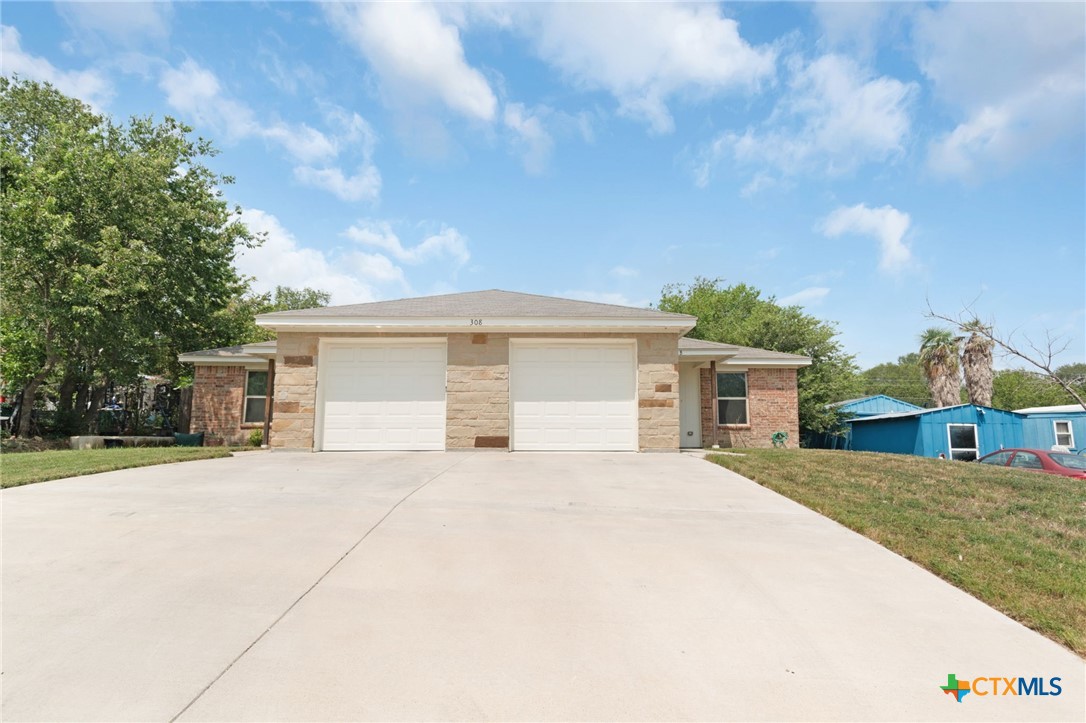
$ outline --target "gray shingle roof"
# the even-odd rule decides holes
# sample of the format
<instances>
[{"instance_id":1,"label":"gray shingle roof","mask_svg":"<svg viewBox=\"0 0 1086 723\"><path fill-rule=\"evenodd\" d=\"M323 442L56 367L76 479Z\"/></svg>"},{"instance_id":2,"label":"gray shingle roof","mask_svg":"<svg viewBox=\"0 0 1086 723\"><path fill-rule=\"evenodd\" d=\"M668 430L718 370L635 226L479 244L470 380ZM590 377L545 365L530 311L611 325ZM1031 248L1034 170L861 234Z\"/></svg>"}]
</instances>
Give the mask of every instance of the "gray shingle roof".
<instances>
[{"instance_id":1,"label":"gray shingle roof","mask_svg":"<svg viewBox=\"0 0 1086 723\"><path fill-rule=\"evenodd\" d=\"M652 319L669 318L678 321L695 322L695 317L655 310L497 290L487 290L413 298L280 312L262 315L261 319L274 320L296 318L327 317L406 318L479 317L502 317L506 318L529 317L543 318L550 317L635 319Z\"/></svg>"},{"instance_id":2,"label":"gray shingle roof","mask_svg":"<svg viewBox=\"0 0 1086 723\"><path fill-rule=\"evenodd\" d=\"M259 352L274 352L277 344L276 340L267 341L228 347L186 352L180 356L196 356L229 358L236 357L247 357Z\"/></svg>"}]
</instances>

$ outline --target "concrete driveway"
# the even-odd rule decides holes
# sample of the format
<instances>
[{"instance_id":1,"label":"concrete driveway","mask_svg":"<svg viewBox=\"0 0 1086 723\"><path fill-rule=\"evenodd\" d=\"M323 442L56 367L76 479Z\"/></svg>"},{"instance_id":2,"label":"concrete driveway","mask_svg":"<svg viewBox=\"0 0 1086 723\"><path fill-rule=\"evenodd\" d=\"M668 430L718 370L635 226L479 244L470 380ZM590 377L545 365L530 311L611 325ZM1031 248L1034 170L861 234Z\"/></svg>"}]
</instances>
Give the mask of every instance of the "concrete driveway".
<instances>
[{"instance_id":1,"label":"concrete driveway","mask_svg":"<svg viewBox=\"0 0 1086 723\"><path fill-rule=\"evenodd\" d=\"M246 454L233 458L123 471L3 491L3 720L698 719L1082 720L1084 705L1084 661L877 545L733 473L689 455L438 453ZM1062 677L1060 697L967 696L961 704L939 690L951 672L959 677Z\"/></svg>"}]
</instances>

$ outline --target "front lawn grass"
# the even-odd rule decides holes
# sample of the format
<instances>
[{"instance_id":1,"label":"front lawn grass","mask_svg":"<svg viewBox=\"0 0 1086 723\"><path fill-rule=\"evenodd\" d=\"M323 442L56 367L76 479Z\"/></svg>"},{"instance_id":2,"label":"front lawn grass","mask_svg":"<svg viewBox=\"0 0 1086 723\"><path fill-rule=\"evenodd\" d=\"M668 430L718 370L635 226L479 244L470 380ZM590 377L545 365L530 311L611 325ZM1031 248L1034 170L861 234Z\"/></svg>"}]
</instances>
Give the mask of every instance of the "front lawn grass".
<instances>
[{"instance_id":1,"label":"front lawn grass","mask_svg":"<svg viewBox=\"0 0 1086 723\"><path fill-rule=\"evenodd\" d=\"M155 448L132 448L47 451L0 455L0 487L6 488L39 482L88 474L161 464L231 456L231 450L220 447L193 448L183 447L159 447Z\"/></svg>"},{"instance_id":2,"label":"front lawn grass","mask_svg":"<svg viewBox=\"0 0 1086 723\"><path fill-rule=\"evenodd\" d=\"M709 455L709 459L794 500L858 532L927 569L1029 627L1061 643L1081 655L1086 655L1086 483L1048 474L994 468L975 464L899 455L804 449L800 450L736 450L745 456Z\"/></svg>"}]
</instances>

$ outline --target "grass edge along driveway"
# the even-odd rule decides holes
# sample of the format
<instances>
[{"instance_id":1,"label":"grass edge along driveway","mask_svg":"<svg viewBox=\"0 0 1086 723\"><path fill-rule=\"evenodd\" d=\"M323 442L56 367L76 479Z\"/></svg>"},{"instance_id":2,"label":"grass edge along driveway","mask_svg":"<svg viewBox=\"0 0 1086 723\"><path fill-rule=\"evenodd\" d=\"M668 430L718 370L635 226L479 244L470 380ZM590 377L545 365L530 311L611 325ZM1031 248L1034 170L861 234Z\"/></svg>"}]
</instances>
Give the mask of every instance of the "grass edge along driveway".
<instances>
[{"instance_id":1,"label":"grass edge along driveway","mask_svg":"<svg viewBox=\"0 0 1086 723\"><path fill-rule=\"evenodd\" d=\"M221 458L231 456L229 448L217 447L190 448L184 447L149 447L135 448L70 450L11 453L0 455L0 487L7 488L39 482L123 469L203 459Z\"/></svg>"},{"instance_id":2,"label":"grass edge along driveway","mask_svg":"<svg viewBox=\"0 0 1086 723\"><path fill-rule=\"evenodd\" d=\"M852 529L921 566L1018 621L1086 657L1086 486L1080 481L1053 475L902 455L803 449L799 450L736 450L745 456L709 455L709 459Z\"/></svg>"}]
</instances>

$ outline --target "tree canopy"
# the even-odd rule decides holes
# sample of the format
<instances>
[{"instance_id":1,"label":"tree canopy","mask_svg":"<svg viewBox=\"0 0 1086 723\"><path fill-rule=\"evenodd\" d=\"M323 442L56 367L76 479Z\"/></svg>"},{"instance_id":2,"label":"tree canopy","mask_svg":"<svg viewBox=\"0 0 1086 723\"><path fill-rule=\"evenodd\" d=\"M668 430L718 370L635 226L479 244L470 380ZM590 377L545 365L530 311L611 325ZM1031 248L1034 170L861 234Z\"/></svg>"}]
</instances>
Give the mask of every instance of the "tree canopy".
<instances>
[{"instance_id":1,"label":"tree canopy","mask_svg":"<svg viewBox=\"0 0 1086 723\"><path fill-rule=\"evenodd\" d=\"M799 306L780 306L772 296L763 297L759 290L746 284L724 286L721 280L698 277L691 285L670 284L663 289L658 308L664 311L690 314L698 317L698 324L689 336L695 338L810 356L813 364L798 371L800 427L819 433L833 428L838 424L837 412L826 405L855 395L858 389L857 371L852 357L842 348L835 325L805 313Z\"/></svg>"},{"instance_id":2,"label":"tree canopy","mask_svg":"<svg viewBox=\"0 0 1086 723\"><path fill-rule=\"evenodd\" d=\"M178 372L176 354L211 343L228 343L231 330L220 323L231 300L244 293L245 284L232 266L236 248L257 242L223 198L221 188L232 181L204 164L217 153L209 141L190 138L191 129L169 117L160 122L137 116L122 126L46 84L0 77L0 221L3 227L4 273L0 280L0 371L5 384L32 400L39 385L55 373L73 385L134 378L141 374Z\"/></svg>"},{"instance_id":3,"label":"tree canopy","mask_svg":"<svg viewBox=\"0 0 1086 723\"><path fill-rule=\"evenodd\" d=\"M880 364L866 370L860 374L860 393L863 397L881 394L924 407L932 407L932 399L918 353L911 353L900 357L897 361Z\"/></svg>"},{"instance_id":4,"label":"tree canopy","mask_svg":"<svg viewBox=\"0 0 1086 723\"><path fill-rule=\"evenodd\" d=\"M235 297L221 313L223 326L227 331L231 344L243 344L269 340L276 337L274 332L256 325L254 316L280 311L296 310L328 306L331 297L330 293L306 287L298 289L278 285L274 291L260 294L250 292Z\"/></svg>"}]
</instances>

